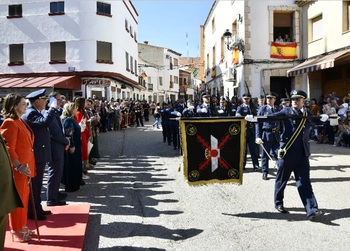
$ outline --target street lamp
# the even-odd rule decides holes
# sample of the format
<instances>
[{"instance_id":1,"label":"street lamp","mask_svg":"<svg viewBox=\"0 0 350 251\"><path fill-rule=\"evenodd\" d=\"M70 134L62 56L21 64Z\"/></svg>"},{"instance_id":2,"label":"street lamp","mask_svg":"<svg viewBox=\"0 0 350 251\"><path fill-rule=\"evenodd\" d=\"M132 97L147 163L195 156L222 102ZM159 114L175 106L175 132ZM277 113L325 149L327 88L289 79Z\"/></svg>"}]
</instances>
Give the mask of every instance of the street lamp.
<instances>
[{"instance_id":1,"label":"street lamp","mask_svg":"<svg viewBox=\"0 0 350 251\"><path fill-rule=\"evenodd\" d=\"M243 53L245 48L243 39L238 37L238 35L236 35L232 36L232 33L228 30L230 29L226 29L226 30L223 35L225 39L225 43L227 47L228 50L232 50L237 49Z\"/></svg>"}]
</instances>

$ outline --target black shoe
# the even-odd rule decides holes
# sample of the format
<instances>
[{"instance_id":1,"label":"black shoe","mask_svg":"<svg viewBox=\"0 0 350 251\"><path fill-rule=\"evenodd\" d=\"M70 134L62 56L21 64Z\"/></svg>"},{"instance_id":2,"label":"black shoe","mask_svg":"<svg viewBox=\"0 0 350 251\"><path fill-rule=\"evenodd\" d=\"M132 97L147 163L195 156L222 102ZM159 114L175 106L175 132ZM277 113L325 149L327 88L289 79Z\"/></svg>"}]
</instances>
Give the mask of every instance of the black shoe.
<instances>
[{"instance_id":1,"label":"black shoe","mask_svg":"<svg viewBox=\"0 0 350 251\"><path fill-rule=\"evenodd\" d=\"M94 165L96 165L98 163L94 161L89 161L89 164Z\"/></svg>"},{"instance_id":2,"label":"black shoe","mask_svg":"<svg viewBox=\"0 0 350 251\"><path fill-rule=\"evenodd\" d=\"M275 206L276 210L281 213L284 213L285 214L290 212L288 211L281 205L277 206Z\"/></svg>"},{"instance_id":3,"label":"black shoe","mask_svg":"<svg viewBox=\"0 0 350 251\"><path fill-rule=\"evenodd\" d=\"M64 199L69 195L67 193L59 192L58 194L58 198L60 199Z\"/></svg>"},{"instance_id":4,"label":"black shoe","mask_svg":"<svg viewBox=\"0 0 350 251\"><path fill-rule=\"evenodd\" d=\"M74 192L79 190L81 188L79 187L65 187L65 192Z\"/></svg>"},{"instance_id":5,"label":"black shoe","mask_svg":"<svg viewBox=\"0 0 350 251\"><path fill-rule=\"evenodd\" d=\"M40 213L43 215L49 215L53 213L49 210L44 210Z\"/></svg>"},{"instance_id":6,"label":"black shoe","mask_svg":"<svg viewBox=\"0 0 350 251\"><path fill-rule=\"evenodd\" d=\"M264 180L268 180L267 175L267 173L263 173L262 178Z\"/></svg>"},{"instance_id":7,"label":"black shoe","mask_svg":"<svg viewBox=\"0 0 350 251\"><path fill-rule=\"evenodd\" d=\"M66 201L58 200L56 201L47 201L47 206L60 206L67 205Z\"/></svg>"},{"instance_id":8,"label":"black shoe","mask_svg":"<svg viewBox=\"0 0 350 251\"><path fill-rule=\"evenodd\" d=\"M260 167L258 166L254 166L253 169L254 172L258 172L261 171Z\"/></svg>"},{"instance_id":9,"label":"black shoe","mask_svg":"<svg viewBox=\"0 0 350 251\"><path fill-rule=\"evenodd\" d=\"M85 185L86 184L84 180L81 180L80 185Z\"/></svg>"},{"instance_id":10,"label":"black shoe","mask_svg":"<svg viewBox=\"0 0 350 251\"><path fill-rule=\"evenodd\" d=\"M313 220L317 220L315 219L323 215L324 215L324 211L318 210L316 211L309 216L308 215L308 219L312 221Z\"/></svg>"},{"instance_id":11,"label":"black shoe","mask_svg":"<svg viewBox=\"0 0 350 251\"><path fill-rule=\"evenodd\" d=\"M37 214L37 216L36 214L37 218L38 221L42 220L46 220L46 216L42 214ZM28 219L32 219L35 220L34 217L35 216L29 215L28 214Z\"/></svg>"}]
</instances>

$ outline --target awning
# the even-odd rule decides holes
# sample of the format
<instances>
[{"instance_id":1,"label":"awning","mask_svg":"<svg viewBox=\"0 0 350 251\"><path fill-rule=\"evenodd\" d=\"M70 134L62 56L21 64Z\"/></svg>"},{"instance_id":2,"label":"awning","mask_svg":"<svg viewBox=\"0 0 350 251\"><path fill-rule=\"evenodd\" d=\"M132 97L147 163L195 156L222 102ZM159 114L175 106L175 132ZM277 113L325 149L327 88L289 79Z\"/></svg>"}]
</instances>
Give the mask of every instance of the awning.
<instances>
[{"instance_id":1,"label":"awning","mask_svg":"<svg viewBox=\"0 0 350 251\"><path fill-rule=\"evenodd\" d=\"M81 90L81 81L80 77L72 76L56 76L54 77L39 77L17 78L0 78L0 88L51 88L60 89Z\"/></svg>"},{"instance_id":2,"label":"awning","mask_svg":"<svg viewBox=\"0 0 350 251\"><path fill-rule=\"evenodd\" d=\"M311 72L315 71L334 67L334 62L342 58L350 55L350 49L346 49L348 50L339 51L335 53L325 56L314 59L308 60L287 71L287 75L288 77L309 72Z\"/></svg>"}]
</instances>

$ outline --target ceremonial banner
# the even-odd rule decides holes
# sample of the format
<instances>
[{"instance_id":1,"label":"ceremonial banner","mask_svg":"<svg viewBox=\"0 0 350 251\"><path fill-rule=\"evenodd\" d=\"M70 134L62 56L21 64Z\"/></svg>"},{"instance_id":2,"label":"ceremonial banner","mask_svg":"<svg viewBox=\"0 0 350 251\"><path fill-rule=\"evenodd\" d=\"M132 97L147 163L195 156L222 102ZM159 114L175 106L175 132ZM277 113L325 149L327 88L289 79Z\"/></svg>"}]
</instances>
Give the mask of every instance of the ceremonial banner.
<instances>
[{"instance_id":1,"label":"ceremonial banner","mask_svg":"<svg viewBox=\"0 0 350 251\"><path fill-rule=\"evenodd\" d=\"M271 53L270 57L272 58L285 59L296 59L297 57L297 43L293 42L279 43L275 42L271 42Z\"/></svg>"},{"instance_id":2,"label":"ceremonial banner","mask_svg":"<svg viewBox=\"0 0 350 251\"><path fill-rule=\"evenodd\" d=\"M237 118L184 118L180 120L182 146L184 159L184 175L190 185L194 185L218 182L233 182L242 184L243 170L243 160L245 145L245 132L246 120Z\"/></svg>"}]
</instances>

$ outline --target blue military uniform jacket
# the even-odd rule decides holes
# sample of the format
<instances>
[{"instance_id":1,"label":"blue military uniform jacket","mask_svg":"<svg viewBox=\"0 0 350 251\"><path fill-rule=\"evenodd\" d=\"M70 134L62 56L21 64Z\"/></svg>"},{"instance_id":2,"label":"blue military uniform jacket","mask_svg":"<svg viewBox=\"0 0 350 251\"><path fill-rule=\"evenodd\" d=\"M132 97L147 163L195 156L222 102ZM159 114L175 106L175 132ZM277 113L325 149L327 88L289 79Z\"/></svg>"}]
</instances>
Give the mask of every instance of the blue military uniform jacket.
<instances>
[{"instance_id":1,"label":"blue military uniform jacket","mask_svg":"<svg viewBox=\"0 0 350 251\"><path fill-rule=\"evenodd\" d=\"M26 114L22 115L22 119L27 122L33 131L35 136L34 141L34 149L35 161L38 163L44 163L52 161L51 152L51 138L49 128L49 126L52 122L55 116L54 115L59 112L54 108L50 108L45 115L41 114L37 109L32 106L29 106L26 111Z\"/></svg>"},{"instance_id":2,"label":"blue military uniform jacket","mask_svg":"<svg viewBox=\"0 0 350 251\"><path fill-rule=\"evenodd\" d=\"M279 122L277 121L263 121L265 122L257 123L256 126L256 138L260 138L264 141L279 140L279 138L275 138L279 136ZM269 105L265 105L260 107L258 111L257 116L267 116L279 111L279 109L277 106L271 107Z\"/></svg>"},{"instance_id":3,"label":"blue military uniform jacket","mask_svg":"<svg viewBox=\"0 0 350 251\"><path fill-rule=\"evenodd\" d=\"M282 125L283 129L280 136L280 148L284 148L287 143L292 136L301 121L301 118L295 118L299 113L291 107L287 107L272 115L268 115L269 118L272 118L276 116L284 116L288 117L280 121ZM310 149L309 140L311 120L307 119L302 131L301 131L299 136L296 141L290 148L286 154L296 154L300 153L300 149L296 149L302 145L305 156L311 156ZM307 109L305 108L308 116L313 116L313 114ZM302 144L297 143L298 140L302 140Z\"/></svg>"}]
</instances>

